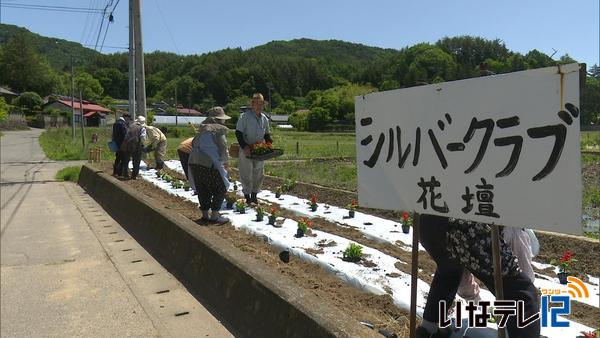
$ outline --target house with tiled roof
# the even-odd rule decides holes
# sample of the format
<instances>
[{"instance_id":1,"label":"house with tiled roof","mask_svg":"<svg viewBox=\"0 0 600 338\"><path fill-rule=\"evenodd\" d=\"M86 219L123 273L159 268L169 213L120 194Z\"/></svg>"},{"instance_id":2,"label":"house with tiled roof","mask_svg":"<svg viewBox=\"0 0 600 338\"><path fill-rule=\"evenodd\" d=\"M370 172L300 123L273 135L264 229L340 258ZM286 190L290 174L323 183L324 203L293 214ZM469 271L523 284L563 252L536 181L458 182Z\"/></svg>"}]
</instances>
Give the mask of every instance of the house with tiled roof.
<instances>
[{"instance_id":1,"label":"house with tiled roof","mask_svg":"<svg viewBox=\"0 0 600 338\"><path fill-rule=\"evenodd\" d=\"M73 107L75 111L75 121L77 124L81 120L83 111L84 125L87 126L97 126L106 125L106 116L112 112L111 110L107 108L89 101L83 100L81 105L78 99L73 102ZM43 111L49 111L53 109L57 109L66 112L68 116L72 109L71 101L66 97L60 97L54 100L51 100L43 106Z\"/></svg>"}]
</instances>

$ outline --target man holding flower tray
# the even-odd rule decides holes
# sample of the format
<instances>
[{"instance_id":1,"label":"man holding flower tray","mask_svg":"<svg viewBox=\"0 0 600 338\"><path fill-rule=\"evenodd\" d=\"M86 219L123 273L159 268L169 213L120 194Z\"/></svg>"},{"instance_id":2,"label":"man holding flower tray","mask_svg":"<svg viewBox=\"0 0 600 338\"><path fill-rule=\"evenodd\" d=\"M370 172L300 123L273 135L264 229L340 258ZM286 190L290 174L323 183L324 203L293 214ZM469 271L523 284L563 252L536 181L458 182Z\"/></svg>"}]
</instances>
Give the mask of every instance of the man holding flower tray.
<instances>
[{"instance_id":1,"label":"man holding flower tray","mask_svg":"<svg viewBox=\"0 0 600 338\"><path fill-rule=\"evenodd\" d=\"M262 94L257 93L253 95L251 103L251 110L243 113L238 120L236 127L236 137L240 146L239 159L239 175L244 195L246 199L247 203L258 203L257 194L261 186L264 179L264 162L260 160L255 160L250 158L253 148L260 152L264 147L271 148L272 140L270 134L269 118L263 113L263 109L265 102Z\"/></svg>"}]
</instances>

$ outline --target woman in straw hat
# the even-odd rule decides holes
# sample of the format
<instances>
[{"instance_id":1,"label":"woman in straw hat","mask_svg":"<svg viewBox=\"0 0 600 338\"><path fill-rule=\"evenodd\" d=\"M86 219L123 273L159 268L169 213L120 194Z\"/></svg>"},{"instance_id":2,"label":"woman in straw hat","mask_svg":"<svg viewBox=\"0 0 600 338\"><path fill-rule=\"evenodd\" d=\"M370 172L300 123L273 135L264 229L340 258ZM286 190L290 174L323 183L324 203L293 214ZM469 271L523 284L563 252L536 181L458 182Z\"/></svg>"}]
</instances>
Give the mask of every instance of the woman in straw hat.
<instances>
[{"instance_id":1,"label":"woman in straw hat","mask_svg":"<svg viewBox=\"0 0 600 338\"><path fill-rule=\"evenodd\" d=\"M229 129L223 125L224 121L230 118L225 113L222 107L212 107L208 112L208 116L199 127L197 133L192 142L192 151L189 158L189 166L199 201L201 210L203 215L202 220L220 224L227 223L229 219L221 216L219 213L228 188L230 184L227 173L229 157L227 147L226 134Z\"/></svg>"}]
</instances>

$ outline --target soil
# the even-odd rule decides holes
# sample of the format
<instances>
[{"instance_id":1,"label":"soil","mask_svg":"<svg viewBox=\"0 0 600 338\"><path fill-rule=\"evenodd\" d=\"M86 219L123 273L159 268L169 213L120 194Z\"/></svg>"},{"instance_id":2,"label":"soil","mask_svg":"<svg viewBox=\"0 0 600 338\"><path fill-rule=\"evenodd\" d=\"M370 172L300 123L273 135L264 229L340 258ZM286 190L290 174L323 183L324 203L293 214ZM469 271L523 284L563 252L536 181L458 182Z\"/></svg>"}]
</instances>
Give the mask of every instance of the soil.
<instances>
[{"instance_id":1,"label":"soil","mask_svg":"<svg viewBox=\"0 0 600 338\"><path fill-rule=\"evenodd\" d=\"M291 256L288 264L283 263L279 257L279 251L270 245L256 237L241 231L236 230L233 226L227 224L220 226L213 225L206 227L221 237L230 241L232 245L281 274L287 276L301 287L360 322L366 322L373 325L376 330L385 329L396 334L400 337L409 337L409 313L394 306L389 295L379 296L358 290L346 284L338 278L319 267ZM123 184L129 185L145 196L166 207L177 212L201 225L209 225L200 221L201 213L195 204L170 194L141 179L136 180L123 180ZM105 172L112 173L112 167L108 164L102 163L102 168Z\"/></svg>"},{"instance_id":2,"label":"soil","mask_svg":"<svg viewBox=\"0 0 600 338\"><path fill-rule=\"evenodd\" d=\"M279 253L266 243L253 236L237 230L229 225L208 227L218 235L229 240L235 246L283 274L291 277L300 285L359 321L364 321L374 324L376 329L382 328L396 333L399 337L408 336L408 313L394 306L390 296L377 296L362 292L343 284L340 280L318 267L292 258L289 264L283 264L279 258ZM587 240L544 233L538 233L541 250L535 261L549 263L551 259L560 257L566 248L577 254L582 253L573 271L583 280L587 280L586 273L597 277L600 273L596 262L600 259L600 245ZM353 228L330 222L321 218L314 218L312 228L340 236L383 252L400 260L396 267L409 275L411 271L411 253L404 244L394 245L365 238L361 232ZM199 220L201 216L197 206L193 203L171 195L143 180L122 181L134 187L145 195L195 221ZM316 193L320 202L343 207L357 198L355 193L297 182L296 188L287 193L308 199ZM600 327L600 309L576 302L571 302L572 313L570 318L591 327ZM435 263L426 252L419 252L419 278L430 284L436 268ZM358 208L365 212L396 221L400 221L400 213L392 211ZM263 187L273 190L281 184L281 180L267 176ZM279 216L297 219L297 215L282 208ZM533 269L540 273L553 276L553 271ZM184 175L168 170L171 175L184 179ZM321 250L315 249L306 252L313 255L318 254ZM105 172L111 172L112 168L106 165ZM374 265L376 263L365 261L365 264Z\"/></svg>"}]
</instances>

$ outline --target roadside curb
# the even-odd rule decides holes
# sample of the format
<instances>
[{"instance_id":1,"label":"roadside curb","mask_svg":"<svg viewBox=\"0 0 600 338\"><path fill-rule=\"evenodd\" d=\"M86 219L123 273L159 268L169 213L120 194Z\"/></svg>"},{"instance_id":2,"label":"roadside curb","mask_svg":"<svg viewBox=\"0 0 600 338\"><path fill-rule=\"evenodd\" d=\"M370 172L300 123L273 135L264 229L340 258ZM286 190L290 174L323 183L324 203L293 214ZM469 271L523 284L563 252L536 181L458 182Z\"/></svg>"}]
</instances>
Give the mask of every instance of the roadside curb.
<instances>
[{"instance_id":1,"label":"roadside curb","mask_svg":"<svg viewBox=\"0 0 600 338\"><path fill-rule=\"evenodd\" d=\"M232 326L242 336L251 337L378 337L375 331L370 330L336 308L323 302L316 296L295 286L289 278L272 271L256 260L246 255L228 242L183 216L139 195L135 190L103 172L84 165L79 178L79 183L97 202L139 242L153 254L163 260L185 280L187 286Z\"/></svg>"}]
</instances>

